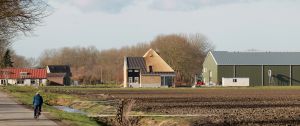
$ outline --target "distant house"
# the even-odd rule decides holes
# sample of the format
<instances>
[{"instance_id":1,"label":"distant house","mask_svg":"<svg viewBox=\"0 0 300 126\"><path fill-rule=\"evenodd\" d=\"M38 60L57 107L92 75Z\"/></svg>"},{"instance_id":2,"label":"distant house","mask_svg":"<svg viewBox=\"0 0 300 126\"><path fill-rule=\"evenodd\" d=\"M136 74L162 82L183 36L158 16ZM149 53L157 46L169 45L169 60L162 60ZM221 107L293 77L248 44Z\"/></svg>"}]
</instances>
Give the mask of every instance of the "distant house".
<instances>
[{"instance_id":1,"label":"distant house","mask_svg":"<svg viewBox=\"0 0 300 126\"><path fill-rule=\"evenodd\" d=\"M47 73L45 69L40 69L22 68L7 68L5 69L0 69L0 85L4 85L8 84L13 85L28 85L26 86L35 85L46 85L47 81Z\"/></svg>"},{"instance_id":2,"label":"distant house","mask_svg":"<svg viewBox=\"0 0 300 126\"><path fill-rule=\"evenodd\" d=\"M71 70L69 65L48 65L46 68L47 73L48 85L54 85L59 86L70 85L71 83L71 79L72 75Z\"/></svg>"},{"instance_id":3,"label":"distant house","mask_svg":"<svg viewBox=\"0 0 300 126\"><path fill-rule=\"evenodd\" d=\"M124 87L169 87L173 85L173 79L175 75L175 71L161 58L157 52L152 49L151 49L142 57L125 57L124 60Z\"/></svg>"}]
</instances>

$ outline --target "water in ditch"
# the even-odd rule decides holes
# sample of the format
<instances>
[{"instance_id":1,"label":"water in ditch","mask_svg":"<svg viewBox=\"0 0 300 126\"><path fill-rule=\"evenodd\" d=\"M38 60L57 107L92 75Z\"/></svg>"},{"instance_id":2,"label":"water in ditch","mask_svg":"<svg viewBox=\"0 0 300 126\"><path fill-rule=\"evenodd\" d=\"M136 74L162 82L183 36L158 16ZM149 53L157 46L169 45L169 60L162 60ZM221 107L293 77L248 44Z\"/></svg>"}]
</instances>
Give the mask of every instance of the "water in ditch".
<instances>
[{"instance_id":1,"label":"water in ditch","mask_svg":"<svg viewBox=\"0 0 300 126\"><path fill-rule=\"evenodd\" d=\"M66 106L52 106L55 108L66 112L73 113L77 113L86 115L87 113L84 112L80 110L76 109Z\"/></svg>"}]
</instances>

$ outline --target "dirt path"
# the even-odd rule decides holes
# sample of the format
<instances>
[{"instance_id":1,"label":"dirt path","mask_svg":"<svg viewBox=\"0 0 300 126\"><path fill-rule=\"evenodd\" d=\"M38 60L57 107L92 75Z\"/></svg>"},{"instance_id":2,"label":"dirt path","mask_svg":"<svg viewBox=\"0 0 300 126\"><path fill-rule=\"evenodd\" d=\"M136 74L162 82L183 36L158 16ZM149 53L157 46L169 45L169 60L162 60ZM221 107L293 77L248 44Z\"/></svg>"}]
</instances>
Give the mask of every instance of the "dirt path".
<instances>
[{"instance_id":1,"label":"dirt path","mask_svg":"<svg viewBox=\"0 0 300 126\"><path fill-rule=\"evenodd\" d=\"M38 120L35 120L33 117L33 111L29 109L28 109L21 105L17 103L11 98L6 94L0 91L0 126L57 126L57 125L54 121L50 120L42 114Z\"/></svg>"}]
</instances>

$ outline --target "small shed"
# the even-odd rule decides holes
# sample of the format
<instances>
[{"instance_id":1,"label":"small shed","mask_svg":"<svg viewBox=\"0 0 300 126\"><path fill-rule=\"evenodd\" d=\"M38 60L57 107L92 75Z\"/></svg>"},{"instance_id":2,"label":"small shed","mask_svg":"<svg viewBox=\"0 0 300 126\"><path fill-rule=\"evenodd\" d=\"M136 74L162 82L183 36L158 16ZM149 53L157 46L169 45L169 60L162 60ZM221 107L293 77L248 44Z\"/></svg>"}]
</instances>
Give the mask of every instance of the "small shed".
<instances>
[{"instance_id":1,"label":"small shed","mask_svg":"<svg viewBox=\"0 0 300 126\"><path fill-rule=\"evenodd\" d=\"M249 78L222 78L222 86L232 86L239 87L246 86L250 86L249 83Z\"/></svg>"}]
</instances>

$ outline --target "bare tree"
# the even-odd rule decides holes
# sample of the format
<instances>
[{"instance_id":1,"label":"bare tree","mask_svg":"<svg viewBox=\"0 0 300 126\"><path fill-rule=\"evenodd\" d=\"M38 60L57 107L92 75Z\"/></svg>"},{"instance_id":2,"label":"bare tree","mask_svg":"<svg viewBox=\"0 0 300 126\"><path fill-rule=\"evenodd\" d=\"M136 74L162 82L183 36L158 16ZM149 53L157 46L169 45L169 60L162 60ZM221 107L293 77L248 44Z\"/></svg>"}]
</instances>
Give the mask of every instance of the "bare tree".
<instances>
[{"instance_id":1,"label":"bare tree","mask_svg":"<svg viewBox=\"0 0 300 126\"><path fill-rule=\"evenodd\" d=\"M15 35L16 33L21 32L25 33L30 32L40 23L41 23L41 19L45 17L47 15L46 12L48 5L42 0L0 0L0 38L7 38L7 36L11 37Z\"/></svg>"},{"instance_id":2,"label":"bare tree","mask_svg":"<svg viewBox=\"0 0 300 126\"><path fill-rule=\"evenodd\" d=\"M157 37L151 42L151 46L152 48L157 50L165 61L176 71L176 79L177 83L191 83L195 74L200 74L200 73L202 69L202 64L206 55L208 51L212 50L214 48L206 37L200 34L172 34L170 35L161 35Z\"/></svg>"},{"instance_id":3,"label":"bare tree","mask_svg":"<svg viewBox=\"0 0 300 126\"><path fill-rule=\"evenodd\" d=\"M3 55L3 51L7 49L12 41L12 39L18 35L20 33L22 33L26 35L31 32L32 32L35 27L39 24L40 24L42 19L49 14L47 12L48 5L42 0L0 0L0 50L0 55Z\"/></svg>"}]
</instances>

